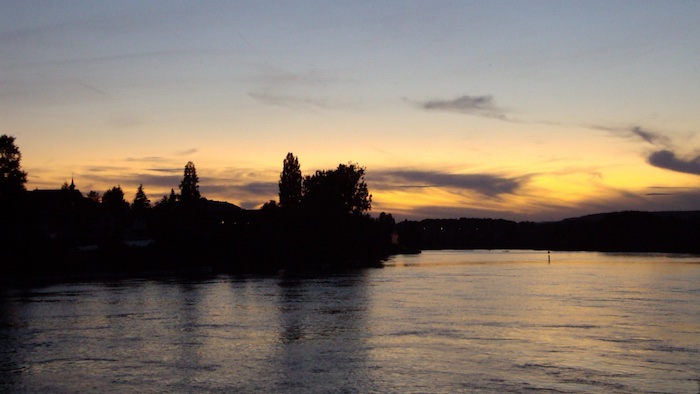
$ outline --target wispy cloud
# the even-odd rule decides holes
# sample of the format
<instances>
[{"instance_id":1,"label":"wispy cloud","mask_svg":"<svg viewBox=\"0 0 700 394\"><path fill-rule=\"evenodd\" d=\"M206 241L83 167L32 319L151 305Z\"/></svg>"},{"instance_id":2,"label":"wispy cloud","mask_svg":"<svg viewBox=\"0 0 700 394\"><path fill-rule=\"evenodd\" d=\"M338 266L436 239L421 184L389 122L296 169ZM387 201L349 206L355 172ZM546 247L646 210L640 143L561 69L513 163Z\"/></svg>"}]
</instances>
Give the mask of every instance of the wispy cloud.
<instances>
[{"instance_id":1,"label":"wispy cloud","mask_svg":"<svg viewBox=\"0 0 700 394\"><path fill-rule=\"evenodd\" d=\"M209 193L217 195L226 195L239 196L243 195L249 198L252 197L259 197L258 203L264 203L277 194L278 190L278 184L275 182L247 182L249 183L237 184L226 184L220 183L212 184L208 184L201 186L201 191L204 193Z\"/></svg>"},{"instance_id":2,"label":"wispy cloud","mask_svg":"<svg viewBox=\"0 0 700 394\"><path fill-rule=\"evenodd\" d=\"M688 187L674 187L656 186L652 186L648 189L654 190L645 194L651 196L667 196L672 195L685 194L691 191L696 190L696 188Z\"/></svg>"},{"instance_id":3,"label":"wispy cloud","mask_svg":"<svg viewBox=\"0 0 700 394\"><path fill-rule=\"evenodd\" d=\"M333 96L332 89L335 84L353 82L347 79L343 79L315 70L311 70L304 72L291 72L265 63L262 70L254 80L255 87L248 92L249 97L264 104L291 108L314 109L328 109L332 107L346 107L353 104Z\"/></svg>"},{"instance_id":4,"label":"wispy cloud","mask_svg":"<svg viewBox=\"0 0 700 394\"><path fill-rule=\"evenodd\" d=\"M631 128L631 133L637 136L647 142L651 144L656 146L661 145L666 146L670 145L670 139L667 137L658 133L653 132L645 130L638 126L636 126Z\"/></svg>"},{"instance_id":5,"label":"wispy cloud","mask_svg":"<svg viewBox=\"0 0 700 394\"><path fill-rule=\"evenodd\" d=\"M393 171L380 171L372 173L373 185L378 188L392 189L393 188L412 188L441 187L457 189L471 190L487 196L497 196L501 194L511 194L517 191L525 182L525 178L518 178L506 177L490 174L456 174L433 171L405 170L397 170Z\"/></svg>"},{"instance_id":6,"label":"wispy cloud","mask_svg":"<svg viewBox=\"0 0 700 394\"><path fill-rule=\"evenodd\" d=\"M257 181L235 184L226 183L225 179L203 179L200 188L202 195L212 198L235 199L238 205L246 209L253 209L258 208L264 203L272 199L277 199L278 186L276 182L267 182Z\"/></svg>"},{"instance_id":7,"label":"wispy cloud","mask_svg":"<svg viewBox=\"0 0 700 394\"><path fill-rule=\"evenodd\" d=\"M492 96L490 95L474 96L464 95L454 99L448 100L432 100L419 102L420 106L425 110L438 111L454 112L496 119L506 121L514 121L507 116L506 110L497 106Z\"/></svg>"},{"instance_id":8,"label":"wispy cloud","mask_svg":"<svg viewBox=\"0 0 700 394\"><path fill-rule=\"evenodd\" d=\"M102 173L106 172L110 173L119 172L123 172L128 170L128 168L123 166L108 166L105 165L101 166L89 166L84 168L84 171L88 173Z\"/></svg>"},{"instance_id":9,"label":"wispy cloud","mask_svg":"<svg viewBox=\"0 0 700 394\"><path fill-rule=\"evenodd\" d=\"M159 162L167 160L163 157L157 156L150 156L148 157L130 157L126 158L127 163L128 162Z\"/></svg>"},{"instance_id":10,"label":"wispy cloud","mask_svg":"<svg viewBox=\"0 0 700 394\"><path fill-rule=\"evenodd\" d=\"M136 172L130 172L128 169L121 172L113 172L103 173L104 170L96 168L87 168L80 174L79 179L88 182L93 182L102 184L113 185L142 184L145 186L159 188L168 188L177 187L181 181L182 175L169 175L149 174Z\"/></svg>"},{"instance_id":11,"label":"wispy cloud","mask_svg":"<svg viewBox=\"0 0 700 394\"><path fill-rule=\"evenodd\" d=\"M197 148L193 148L185 150L175 153L178 155L190 155L198 152L200 150Z\"/></svg>"},{"instance_id":12,"label":"wispy cloud","mask_svg":"<svg viewBox=\"0 0 700 394\"><path fill-rule=\"evenodd\" d=\"M654 146L667 148L672 146L671 140L669 137L658 132L652 131L637 125L638 126L633 126L624 128L620 128L601 126L593 126L593 128L610 132L615 136L635 140L641 140Z\"/></svg>"},{"instance_id":13,"label":"wispy cloud","mask_svg":"<svg viewBox=\"0 0 700 394\"><path fill-rule=\"evenodd\" d=\"M92 84L87 82L82 79L76 78L69 78L71 77L67 78L67 79L75 84L80 86L85 89L99 96L104 97L109 97L109 94L105 91L103 89L99 88Z\"/></svg>"},{"instance_id":14,"label":"wispy cloud","mask_svg":"<svg viewBox=\"0 0 700 394\"><path fill-rule=\"evenodd\" d=\"M161 173L182 173L184 169L177 167L179 168L151 168L145 169L148 171L156 172Z\"/></svg>"},{"instance_id":15,"label":"wispy cloud","mask_svg":"<svg viewBox=\"0 0 700 394\"><path fill-rule=\"evenodd\" d=\"M424 109L453 111L462 112L466 112L490 110L494 109L493 99L492 96L471 96L465 95L452 100L438 100L428 101L423 104Z\"/></svg>"},{"instance_id":16,"label":"wispy cloud","mask_svg":"<svg viewBox=\"0 0 700 394\"><path fill-rule=\"evenodd\" d=\"M255 82L259 85L272 89L304 87L325 87L336 83L350 81L348 80L335 77L316 70L311 70L301 73L284 70L274 66L266 65L256 78Z\"/></svg>"},{"instance_id":17,"label":"wispy cloud","mask_svg":"<svg viewBox=\"0 0 700 394\"><path fill-rule=\"evenodd\" d=\"M250 92L249 96L254 99L263 103L271 105L293 108L300 107L320 109L326 109L329 105L327 99L323 98L292 95L284 95L265 92Z\"/></svg>"},{"instance_id":18,"label":"wispy cloud","mask_svg":"<svg viewBox=\"0 0 700 394\"><path fill-rule=\"evenodd\" d=\"M165 175L137 174L132 174L131 181L135 184L144 184L144 186L148 185L150 187L165 189L174 188L176 191L182 179L182 175Z\"/></svg>"},{"instance_id":19,"label":"wispy cloud","mask_svg":"<svg viewBox=\"0 0 700 394\"><path fill-rule=\"evenodd\" d=\"M652 145L658 149L647 155L647 163L656 167L672 171L696 175L700 175L700 155L688 158L679 157L677 149L672 142L671 138L664 134L646 129L640 126L635 126L627 128L594 127L596 128L608 131L617 136L641 140ZM659 192L653 195L660 195Z\"/></svg>"},{"instance_id":20,"label":"wispy cloud","mask_svg":"<svg viewBox=\"0 0 700 394\"><path fill-rule=\"evenodd\" d=\"M668 210L669 205L675 210L698 210L697 202L700 201L700 188L684 187L686 188L674 187L651 187L652 192L646 193L646 196L651 197L652 205L657 199L659 202L659 206L658 210ZM651 208L645 207L646 211Z\"/></svg>"}]
</instances>

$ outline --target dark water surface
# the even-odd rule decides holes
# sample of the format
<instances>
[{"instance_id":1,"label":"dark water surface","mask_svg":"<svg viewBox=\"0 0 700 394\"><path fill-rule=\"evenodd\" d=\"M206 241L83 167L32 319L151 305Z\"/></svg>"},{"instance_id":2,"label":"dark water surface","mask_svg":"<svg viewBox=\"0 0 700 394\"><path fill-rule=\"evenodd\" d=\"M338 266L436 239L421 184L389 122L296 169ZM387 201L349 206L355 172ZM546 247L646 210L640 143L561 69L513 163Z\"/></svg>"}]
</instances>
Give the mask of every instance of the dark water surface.
<instances>
[{"instance_id":1,"label":"dark water surface","mask_svg":"<svg viewBox=\"0 0 700 394\"><path fill-rule=\"evenodd\" d=\"M284 275L261 277L214 276L187 280L175 277L87 282L36 287L5 286L0 297L0 392L270 392L407 393L411 392L698 393L700 377L700 258L653 255L610 255L594 253L552 253L549 265L546 252L440 251L392 258L385 268L325 276L299 277Z\"/></svg>"}]
</instances>

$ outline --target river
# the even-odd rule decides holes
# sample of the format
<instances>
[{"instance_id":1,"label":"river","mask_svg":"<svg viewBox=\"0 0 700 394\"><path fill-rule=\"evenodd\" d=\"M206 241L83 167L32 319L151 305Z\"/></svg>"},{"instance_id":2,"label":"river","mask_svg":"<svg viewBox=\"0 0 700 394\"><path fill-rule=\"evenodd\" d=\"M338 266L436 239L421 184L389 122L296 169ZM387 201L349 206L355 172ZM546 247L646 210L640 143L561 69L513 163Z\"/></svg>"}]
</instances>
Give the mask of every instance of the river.
<instances>
[{"instance_id":1,"label":"river","mask_svg":"<svg viewBox=\"0 0 700 394\"><path fill-rule=\"evenodd\" d=\"M170 275L139 278L104 279L37 286L7 284L0 289L0 392L56 393L107 392L382 393L440 392L493 393L698 393L700 389L700 257L528 251L428 251L418 255L394 255L384 267L334 274L301 276L282 273L269 276L202 275L198 277Z\"/></svg>"}]
</instances>

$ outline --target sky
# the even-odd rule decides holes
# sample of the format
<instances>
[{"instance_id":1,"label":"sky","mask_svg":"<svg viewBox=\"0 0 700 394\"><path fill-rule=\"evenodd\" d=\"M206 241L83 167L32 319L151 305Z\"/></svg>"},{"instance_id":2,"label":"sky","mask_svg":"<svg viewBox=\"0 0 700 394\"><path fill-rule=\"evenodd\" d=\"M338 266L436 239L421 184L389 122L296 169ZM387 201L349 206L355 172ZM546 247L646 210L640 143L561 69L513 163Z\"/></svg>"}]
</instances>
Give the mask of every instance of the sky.
<instances>
[{"instance_id":1,"label":"sky","mask_svg":"<svg viewBox=\"0 0 700 394\"><path fill-rule=\"evenodd\" d=\"M372 213L388 212L398 219L478 217L544 221L619 210L700 210L700 2L696 1L293 1L71 1L5 0L0 3L0 134L14 135L28 176L27 189L55 189L72 180L85 195L90 189L101 193L118 184L131 200L140 183L154 203L179 186L187 161L195 163L202 196L252 209L277 198L279 175L287 152L297 155L304 176L351 162L366 167L366 181L373 198Z\"/></svg>"}]
</instances>

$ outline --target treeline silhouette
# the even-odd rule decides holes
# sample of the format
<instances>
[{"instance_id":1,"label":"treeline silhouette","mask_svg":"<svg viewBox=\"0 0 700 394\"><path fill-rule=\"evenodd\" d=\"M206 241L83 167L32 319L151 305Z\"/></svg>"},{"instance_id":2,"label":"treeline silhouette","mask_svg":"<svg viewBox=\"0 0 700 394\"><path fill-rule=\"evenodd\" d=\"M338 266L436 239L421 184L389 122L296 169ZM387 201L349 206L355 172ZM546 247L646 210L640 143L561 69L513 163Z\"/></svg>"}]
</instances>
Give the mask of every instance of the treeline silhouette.
<instances>
[{"instance_id":1,"label":"treeline silhouette","mask_svg":"<svg viewBox=\"0 0 700 394\"><path fill-rule=\"evenodd\" d=\"M72 180L56 190L25 190L27 174L20 167L21 154L11 136L1 135L0 143L0 274L58 274L103 271L135 271L168 269L187 270L214 270L218 272L275 272L279 270L332 270L381 265L382 260L395 253L416 253L428 249L521 249L640 252L700 253L700 211L680 212L614 212L544 223L518 222L499 219L430 219L395 223L391 214L381 213L376 219L370 216L372 197L364 180L365 168L351 163L303 177L297 157L290 153L284 158L279 183L279 199L266 202L261 209L246 210L229 203L210 200L200 195L198 175L194 163L186 163L181 183L153 205L140 184L132 202L126 202L121 186L114 186L102 194L92 190L84 196Z\"/></svg>"},{"instance_id":2,"label":"treeline silhouette","mask_svg":"<svg viewBox=\"0 0 700 394\"><path fill-rule=\"evenodd\" d=\"M209 200L199 194L199 180L194 163L187 162L177 194L174 189L153 205L140 184L132 203L126 202L121 186L115 186L101 194L92 190L84 197L72 180L56 190L25 191L26 175L19 166L21 155L12 137L1 136L0 215L3 232L0 239L3 256L0 266L5 273L58 273L106 271L141 271L146 269L213 270L220 272L260 272L284 269L293 270L344 269L350 267L375 266L397 249L391 239L395 224L392 216L383 213L377 218L370 217L371 198L364 180L365 168L353 163L340 165L335 169L319 171L312 175L302 176L297 158L290 152L284 160L279 183L279 201L270 201L258 210L246 210L229 203Z\"/></svg>"},{"instance_id":3,"label":"treeline silhouette","mask_svg":"<svg viewBox=\"0 0 700 394\"><path fill-rule=\"evenodd\" d=\"M420 221L404 221L396 224L397 233L403 245L413 250L440 249L524 249L613 252L655 252L700 254L700 211L657 212L625 211L598 214L552 222L517 222L499 219L428 219Z\"/></svg>"}]
</instances>

